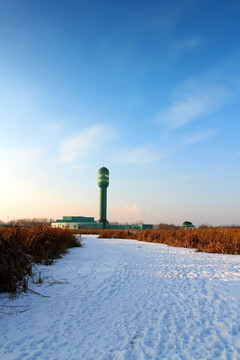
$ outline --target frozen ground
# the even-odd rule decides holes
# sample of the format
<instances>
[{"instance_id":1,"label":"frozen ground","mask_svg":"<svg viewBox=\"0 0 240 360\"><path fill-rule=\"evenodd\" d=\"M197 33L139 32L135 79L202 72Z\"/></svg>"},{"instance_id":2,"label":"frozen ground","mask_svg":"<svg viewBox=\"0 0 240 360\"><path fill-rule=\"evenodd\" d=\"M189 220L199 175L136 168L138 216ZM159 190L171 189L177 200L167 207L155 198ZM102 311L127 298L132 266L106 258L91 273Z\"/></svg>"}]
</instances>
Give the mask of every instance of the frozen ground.
<instances>
[{"instance_id":1,"label":"frozen ground","mask_svg":"<svg viewBox=\"0 0 240 360\"><path fill-rule=\"evenodd\" d=\"M70 253L50 267L39 266L44 282L40 285L30 283L29 287L37 293L29 292L11 301L6 294L0 295L0 359L17 360L32 360L91 359L96 360L125 359L183 359L217 359L236 360L240 359L240 256L221 255L197 253L193 250L169 247L159 244L143 243L129 240L97 239L93 236L87 236L84 241L85 247L72 249Z\"/></svg>"}]
</instances>

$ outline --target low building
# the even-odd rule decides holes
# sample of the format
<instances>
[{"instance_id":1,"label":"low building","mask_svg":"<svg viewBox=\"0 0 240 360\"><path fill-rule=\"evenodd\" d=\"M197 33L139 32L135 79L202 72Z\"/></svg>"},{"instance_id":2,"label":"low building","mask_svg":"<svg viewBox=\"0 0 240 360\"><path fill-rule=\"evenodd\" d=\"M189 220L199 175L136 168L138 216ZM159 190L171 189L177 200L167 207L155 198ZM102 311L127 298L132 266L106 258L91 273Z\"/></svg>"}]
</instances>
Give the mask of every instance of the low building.
<instances>
[{"instance_id":1,"label":"low building","mask_svg":"<svg viewBox=\"0 0 240 360\"><path fill-rule=\"evenodd\" d=\"M74 216L63 216L63 218L61 219L56 220L56 222L52 223L52 227L56 227L70 229L103 229L103 224L102 222L98 222L94 220L94 217ZM148 224L116 224L118 225L107 224L106 229L114 230L123 229L121 230L136 229L143 230L148 229L152 229L154 225Z\"/></svg>"},{"instance_id":2,"label":"low building","mask_svg":"<svg viewBox=\"0 0 240 360\"><path fill-rule=\"evenodd\" d=\"M184 221L182 225L181 224L182 229L192 229L196 226L191 223L193 222L188 221Z\"/></svg>"},{"instance_id":3,"label":"low building","mask_svg":"<svg viewBox=\"0 0 240 360\"><path fill-rule=\"evenodd\" d=\"M74 216L63 216L63 218L59 220L57 218L56 222L52 223L52 227L66 228L71 229L101 229L103 228L102 223L98 223L98 222L94 220L94 217Z\"/></svg>"}]
</instances>

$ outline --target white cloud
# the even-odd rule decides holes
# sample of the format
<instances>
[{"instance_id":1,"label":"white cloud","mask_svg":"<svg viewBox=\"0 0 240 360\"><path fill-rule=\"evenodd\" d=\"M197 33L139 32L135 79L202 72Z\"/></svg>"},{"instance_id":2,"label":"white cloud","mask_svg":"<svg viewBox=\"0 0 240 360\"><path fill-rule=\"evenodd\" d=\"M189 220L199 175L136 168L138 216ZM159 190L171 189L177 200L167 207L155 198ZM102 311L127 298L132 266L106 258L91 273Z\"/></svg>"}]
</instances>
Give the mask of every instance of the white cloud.
<instances>
[{"instance_id":1,"label":"white cloud","mask_svg":"<svg viewBox=\"0 0 240 360\"><path fill-rule=\"evenodd\" d=\"M141 221L144 217L144 211L140 208L134 203L131 206L127 205L124 206L124 209L126 212L131 221L134 220L136 221L139 220Z\"/></svg>"},{"instance_id":2,"label":"white cloud","mask_svg":"<svg viewBox=\"0 0 240 360\"><path fill-rule=\"evenodd\" d=\"M191 38L186 39L173 43L174 44L170 47L168 55L170 63L177 60L185 54L185 53L195 49L195 48L199 46L201 42L200 42L199 38L195 37L193 37Z\"/></svg>"},{"instance_id":3,"label":"white cloud","mask_svg":"<svg viewBox=\"0 0 240 360\"><path fill-rule=\"evenodd\" d=\"M218 130L210 129L205 131L200 131L197 133L186 136L182 141L180 145L182 147L184 147L193 143L195 143L203 140L207 138L216 134Z\"/></svg>"},{"instance_id":4,"label":"white cloud","mask_svg":"<svg viewBox=\"0 0 240 360\"><path fill-rule=\"evenodd\" d=\"M139 164L143 164L158 161L161 157L161 155L155 150L153 145L152 144L148 144L143 146L133 148L133 149L121 151L117 156L117 161L121 162Z\"/></svg>"},{"instance_id":5,"label":"white cloud","mask_svg":"<svg viewBox=\"0 0 240 360\"><path fill-rule=\"evenodd\" d=\"M45 124L43 128L44 128L45 131L52 133L56 133L60 131L63 127L64 126L62 122L50 122L46 124Z\"/></svg>"},{"instance_id":6,"label":"white cloud","mask_svg":"<svg viewBox=\"0 0 240 360\"><path fill-rule=\"evenodd\" d=\"M14 166L21 169L26 167L28 168L37 163L43 154L44 150L43 148L39 147L18 147L14 148L8 148L1 151L0 152L1 155L3 159L7 159L1 163L4 164L9 167Z\"/></svg>"},{"instance_id":7,"label":"white cloud","mask_svg":"<svg viewBox=\"0 0 240 360\"><path fill-rule=\"evenodd\" d=\"M36 147L18 147L14 148L0 149L1 165L1 171L5 175L0 178L0 187L2 194L1 196L8 196L13 198L13 193L17 196L21 196L22 188L28 195L29 193L32 179L36 174L39 168L39 164L41 161L45 149Z\"/></svg>"},{"instance_id":8,"label":"white cloud","mask_svg":"<svg viewBox=\"0 0 240 360\"><path fill-rule=\"evenodd\" d=\"M190 180L196 177L192 175L185 175L187 176L182 176L178 179L181 180L185 180L183 181L187 180Z\"/></svg>"},{"instance_id":9,"label":"white cloud","mask_svg":"<svg viewBox=\"0 0 240 360\"><path fill-rule=\"evenodd\" d=\"M164 193L163 196L168 197L172 197L178 195L178 193L176 192L170 192L168 193Z\"/></svg>"},{"instance_id":10,"label":"white cloud","mask_svg":"<svg viewBox=\"0 0 240 360\"><path fill-rule=\"evenodd\" d=\"M222 164L218 166L218 168L223 169L227 169L232 167L232 165L230 164Z\"/></svg>"},{"instance_id":11,"label":"white cloud","mask_svg":"<svg viewBox=\"0 0 240 360\"><path fill-rule=\"evenodd\" d=\"M182 99L176 102L170 107L158 115L157 121L162 124L166 125L169 129L174 130L201 118L216 111L219 107L220 108L227 94L226 90L217 86L216 88L209 89L206 91L201 91L185 95Z\"/></svg>"},{"instance_id":12,"label":"white cloud","mask_svg":"<svg viewBox=\"0 0 240 360\"><path fill-rule=\"evenodd\" d=\"M181 43L182 47L188 48L192 48L198 46L200 44L200 40L197 38L191 38L189 39L188 39L184 41Z\"/></svg>"},{"instance_id":13,"label":"white cloud","mask_svg":"<svg viewBox=\"0 0 240 360\"><path fill-rule=\"evenodd\" d=\"M232 155L236 156L240 156L240 150L238 151Z\"/></svg>"},{"instance_id":14,"label":"white cloud","mask_svg":"<svg viewBox=\"0 0 240 360\"><path fill-rule=\"evenodd\" d=\"M62 143L60 147L60 155L57 162L65 163L72 162L79 159L84 159L96 151L103 145L111 139L113 138L113 134L111 130L107 127L103 125L95 125L85 129L84 131L73 136L66 138Z\"/></svg>"}]
</instances>

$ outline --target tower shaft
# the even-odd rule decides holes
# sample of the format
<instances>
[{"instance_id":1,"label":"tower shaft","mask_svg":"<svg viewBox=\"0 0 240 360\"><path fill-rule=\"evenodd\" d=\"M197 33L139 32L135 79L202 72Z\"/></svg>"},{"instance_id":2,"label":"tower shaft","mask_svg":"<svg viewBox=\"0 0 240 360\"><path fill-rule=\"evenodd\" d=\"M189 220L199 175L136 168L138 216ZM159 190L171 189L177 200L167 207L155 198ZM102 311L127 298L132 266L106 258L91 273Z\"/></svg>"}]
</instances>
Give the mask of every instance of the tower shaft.
<instances>
[{"instance_id":1,"label":"tower shaft","mask_svg":"<svg viewBox=\"0 0 240 360\"><path fill-rule=\"evenodd\" d=\"M99 222L102 222L103 224L103 228L106 228L107 218L107 188L105 187L100 187L100 199L99 216Z\"/></svg>"}]
</instances>

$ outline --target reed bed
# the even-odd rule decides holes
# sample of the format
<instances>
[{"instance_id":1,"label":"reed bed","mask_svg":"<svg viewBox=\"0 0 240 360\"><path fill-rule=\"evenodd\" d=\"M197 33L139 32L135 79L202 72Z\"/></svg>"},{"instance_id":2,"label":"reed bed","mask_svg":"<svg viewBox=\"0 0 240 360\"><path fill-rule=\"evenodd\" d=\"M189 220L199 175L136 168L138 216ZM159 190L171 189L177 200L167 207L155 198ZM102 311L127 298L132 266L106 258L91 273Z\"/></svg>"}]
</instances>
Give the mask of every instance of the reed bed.
<instances>
[{"instance_id":1,"label":"reed bed","mask_svg":"<svg viewBox=\"0 0 240 360\"><path fill-rule=\"evenodd\" d=\"M68 248L77 247L81 246L81 240L68 230L64 229L54 228L44 225L37 225L31 228L14 227L0 228L0 292L14 292L18 289L25 290L27 289L27 283L26 276L32 274L32 264L37 263L41 263L47 265L51 264L55 259L59 258L66 253Z\"/></svg>"},{"instance_id":2,"label":"reed bed","mask_svg":"<svg viewBox=\"0 0 240 360\"><path fill-rule=\"evenodd\" d=\"M198 251L202 251L210 253L231 254L236 255L240 255L240 229L219 229L204 229L182 230L145 230L141 231L137 230L105 230L99 231L99 238L111 238L134 239L140 241L142 241L165 244L170 246L192 248L196 249Z\"/></svg>"}]
</instances>

